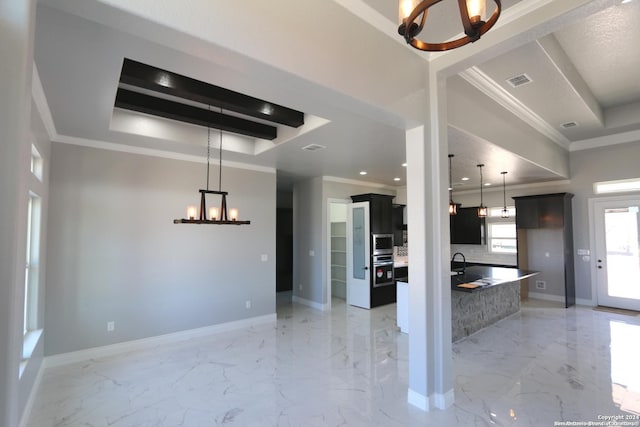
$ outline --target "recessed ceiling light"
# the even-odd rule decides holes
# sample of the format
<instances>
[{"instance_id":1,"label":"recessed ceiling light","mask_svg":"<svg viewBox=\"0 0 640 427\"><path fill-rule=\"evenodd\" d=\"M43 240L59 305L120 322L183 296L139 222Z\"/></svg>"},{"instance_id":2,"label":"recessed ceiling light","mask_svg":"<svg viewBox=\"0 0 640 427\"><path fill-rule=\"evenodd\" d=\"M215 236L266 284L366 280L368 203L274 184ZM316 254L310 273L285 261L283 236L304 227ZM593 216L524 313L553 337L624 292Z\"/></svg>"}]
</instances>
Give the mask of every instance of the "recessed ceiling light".
<instances>
[{"instance_id":1,"label":"recessed ceiling light","mask_svg":"<svg viewBox=\"0 0 640 427\"><path fill-rule=\"evenodd\" d=\"M462 181L467 181L471 178L465 177L461 178Z\"/></svg>"},{"instance_id":2,"label":"recessed ceiling light","mask_svg":"<svg viewBox=\"0 0 640 427\"><path fill-rule=\"evenodd\" d=\"M484 186L490 186L493 184L489 183L485 183Z\"/></svg>"},{"instance_id":3,"label":"recessed ceiling light","mask_svg":"<svg viewBox=\"0 0 640 427\"><path fill-rule=\"evenodd\" d=\"M365 171L360 171L359 174L362 175L367 175L367 172Z\"/></svg>"},{"instance_id":4,"label":"recessed ceiling light","mask_svg":"<svg viewBox=\"0 0 640 427\"><path fill-rule=\"evenodd\" d=\"M406 162L402 164L403 167L407 167L407 163Z\"/></svg>"},{"instance_id":5,"label":"recessed ceiling light","mask_svg":"<svg viewBox=\"0 0 640 427\"><path fill-rule=\"evenodd\" d=\"M310 144L308 145L300 148L303 150L310 151L316 151L324 149L326 149L326 146L321 145L317 144Z\"/></svg>"},{"instance_id":6,"label":"recessed ceiling light","mask_svg":"<svg viewBox=\"0 0 640 427\"><path fill-rule=\"evenodd\" d=\"M633 0L622 0L621 4L624 4L629 3Z\"/></svg>"},{"instance_id":7,"label":"recessed ceiling light","mask_svg":"<svg viewBox=\"0 0 640 427\"><path fill-rule=\"evenodd\" d=\"M402 179L398 177L396 177L395 176L394 181L399 181Z\"/></svg>"}]
</instances>

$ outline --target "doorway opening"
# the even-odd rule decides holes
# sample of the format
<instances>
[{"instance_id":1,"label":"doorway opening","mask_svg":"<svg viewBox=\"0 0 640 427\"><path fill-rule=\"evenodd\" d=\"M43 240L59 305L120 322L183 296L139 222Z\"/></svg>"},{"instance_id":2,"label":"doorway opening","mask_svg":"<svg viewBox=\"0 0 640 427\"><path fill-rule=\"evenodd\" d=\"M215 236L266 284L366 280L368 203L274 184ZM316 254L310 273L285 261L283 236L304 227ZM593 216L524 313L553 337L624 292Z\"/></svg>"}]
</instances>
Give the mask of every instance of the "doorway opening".
<instances>
[{"instance_id":1,"label":"doorway opening","mask_svg":"<svg viewBox=\"0 0 640 427\"><path fill-rule=\"evenodd\" d=\"M347 215L349 200L335 200L329 200L328 213L328 248L329 252L328 256L329 262L327 291L328 301L329 305L332 297L347 301Z\"/></svg>"}]
</instances>

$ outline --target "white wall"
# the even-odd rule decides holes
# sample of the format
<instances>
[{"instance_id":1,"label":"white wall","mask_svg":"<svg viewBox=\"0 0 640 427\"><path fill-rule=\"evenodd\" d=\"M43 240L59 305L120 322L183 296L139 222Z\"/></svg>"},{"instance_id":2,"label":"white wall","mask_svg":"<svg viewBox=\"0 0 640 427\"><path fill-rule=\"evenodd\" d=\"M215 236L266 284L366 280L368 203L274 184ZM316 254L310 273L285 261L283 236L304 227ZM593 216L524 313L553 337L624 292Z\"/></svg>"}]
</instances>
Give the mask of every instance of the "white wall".
<instances>
[{"instance_id":1,"label":"white wall","mask_svg":"<svg viewBox=\"0 0 640 427\"><path fill-rule=\"evenodd\" d=\"M250 219L251 225L228 226L173 224L173 219L186 217L186 205L199 203L198 189L204 187L205 165L201 164L62 144L53 144L51 174L47 281L45 353L51 355L212 325L275 313L275 252L276 174L223 167L223 189L229 192L228 205L239 209L241 219ZM115 331L108 334L106 327L108 321L115 321ZM262 253L268 256L268 262L261 262ZM251 309L245 309L245 301L251 301Z\"/></svg>"}]
</instances>

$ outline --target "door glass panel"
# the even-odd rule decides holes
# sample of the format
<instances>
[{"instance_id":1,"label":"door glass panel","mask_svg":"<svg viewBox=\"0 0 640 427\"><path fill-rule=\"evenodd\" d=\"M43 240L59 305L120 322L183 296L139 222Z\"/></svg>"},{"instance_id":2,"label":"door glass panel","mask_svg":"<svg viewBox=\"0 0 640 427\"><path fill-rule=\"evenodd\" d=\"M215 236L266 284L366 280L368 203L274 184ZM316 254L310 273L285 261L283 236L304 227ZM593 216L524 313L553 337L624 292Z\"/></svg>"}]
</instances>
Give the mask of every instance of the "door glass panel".
<instances>
[{"instance_id":1,"label":"door glass panel","mask_svg":"<svg viewBox=\"0 0 640 427\"><path fill-rule=\"evenodd\" d=\"M608 296L640 300L640 259L638 227L639 223L638 206L632 206L621 208L605 208L605 238L606 252Z\"/></svg>"},{"instance_id":2,"label":"door glass panel","mask_svg":"<svg viewBox=\"0 0 640 427\"><path fill-rule=\"evenodd\" d=\"M365 233L365 215L364 208L359 207L357 208L353 208L352 234L353 238L353 275L355 279L365 279L366 256L365 251L366 238Z\"/></svg>"}]
</instances>

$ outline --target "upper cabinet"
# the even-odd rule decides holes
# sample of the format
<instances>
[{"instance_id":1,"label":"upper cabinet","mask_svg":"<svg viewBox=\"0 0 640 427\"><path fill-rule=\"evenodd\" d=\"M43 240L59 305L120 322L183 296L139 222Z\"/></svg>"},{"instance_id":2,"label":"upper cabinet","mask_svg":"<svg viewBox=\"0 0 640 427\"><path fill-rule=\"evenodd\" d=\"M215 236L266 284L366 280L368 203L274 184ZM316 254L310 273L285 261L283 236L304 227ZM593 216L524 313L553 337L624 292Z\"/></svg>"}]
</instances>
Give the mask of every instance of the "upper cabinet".
<instances>
[{"instance_id":1,"label":"upper cabinet","mask_svg":"<svg viewBox=\"0 0 640 427\"><path fill-rule=\"evenodd\" d=\"M404 215L405 205L393 205L392 221L393 223L394 245L397 246L402 246L404 241L403 233L406 229L406 225L404 223Z\"/></svg>"},{"instance_id":2,"label":"upper cabinet","mask_svg":"<svg viewBox=\"0 0 640 427\"><path fill-rule=\"evenodd\" d=\"M394 196L370 193L364 194L351 196L353 202L369 202L370 220L370 232L373 234L393 234L393 206L392 201Z\"/></svg>"},{"instance_id":3,"label":"upper cabinet","mask_svg":"<svg viewBox=\"0 0 640 427\"><path fill-rule=\"evenodd\" d=\"M449 215L450 223L450 244L465 244L480 245L485 243L484 233L485 221L477 215L477 207L468 207L464 208L459 208L457 215Z\"/></svg>"},{"instance_id":4,"label":"upper cabinet","mask_svg":"<svg viewBox=\"0 0 640 427\"><path fill-rule=\"evenodd\" d=\"M571 212L570 207L572 195L569 193L556 193L552 194L530 196L514 197L516 208L516 227L522 229L553 228L562 228L567 220L565 217L567 212Z\"/></svg>"}]
</instances>

